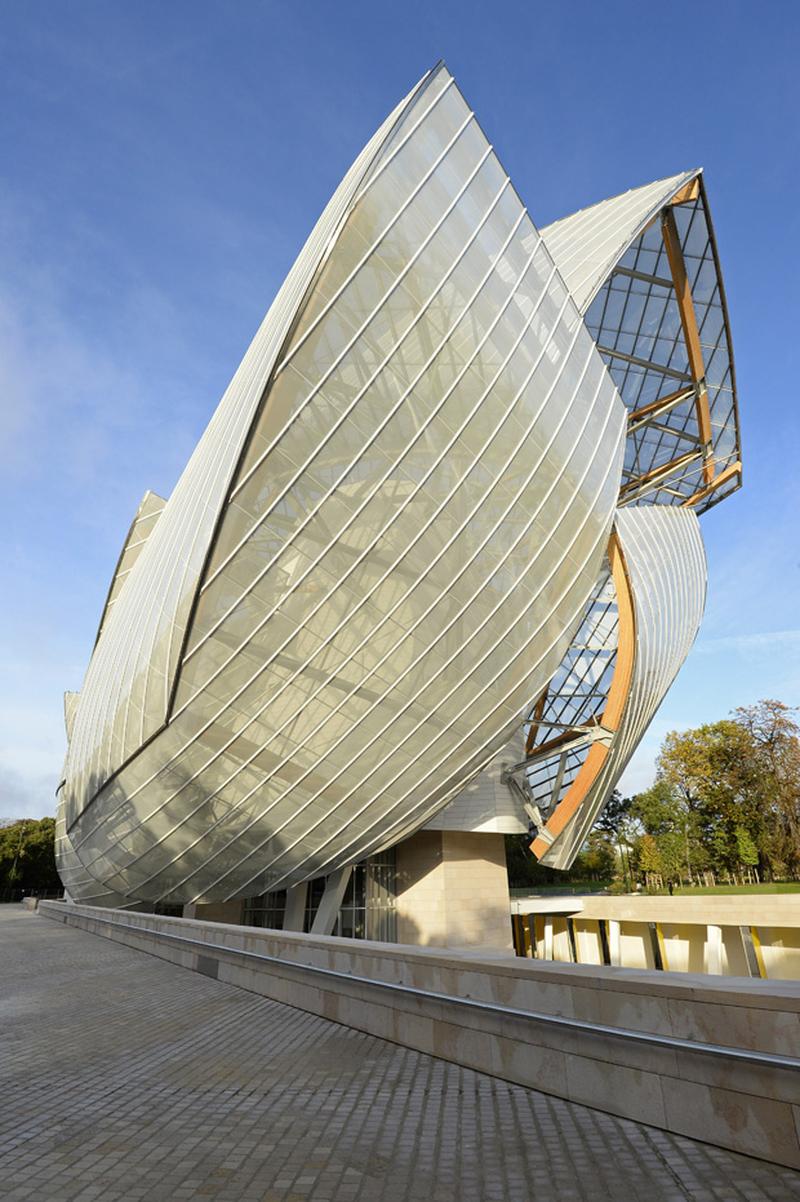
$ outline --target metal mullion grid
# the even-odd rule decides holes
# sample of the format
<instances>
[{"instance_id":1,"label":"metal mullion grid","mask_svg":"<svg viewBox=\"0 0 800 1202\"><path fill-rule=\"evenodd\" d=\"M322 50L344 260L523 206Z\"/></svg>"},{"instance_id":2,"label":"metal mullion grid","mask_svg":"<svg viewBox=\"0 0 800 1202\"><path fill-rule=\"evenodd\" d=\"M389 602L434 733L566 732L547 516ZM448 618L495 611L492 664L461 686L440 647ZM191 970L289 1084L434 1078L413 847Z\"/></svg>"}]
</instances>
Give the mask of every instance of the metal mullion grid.
<instances>
[{"instance_id":1,"label":"metal mullion grid","mask_svg":"<svg viewBox=\"0 0 800 1202\"><path fill-rule=\"evenodd\" d=\"M730 392L729 411L733 414L733 390L724 382L730 379L730 348L724 316L724 310L721 304L718 281L717 281L710 301L705 304L706 311L703 318L703 323L699 328L701 346L703 327L713 309L723 317L716 340L713 346L709 343L704 345L704 362L711 362L720 350L725 350L726 366L721 378L721 384L706 385L710 395L712 388L714 393L713 399L709 394L709 410L715 409L722 391ZM730 423L728 417L722 422L711 413L712 430L717 431L717 438L711 440L715 450L720 436L728 429L730 424L734 425L735 443L734 458L738 452L739 446L738 432L734 423ZM709 239L702 263L708 262L715 267ZM710 348L710 352L706 357L705 352ZM732 456L726 455L726 459Z\"/></svg>"},{"instance_id":2,"label":"metal mullion grid","mask_svg":"<svg viewBox=\"0 0 800 1202\"><path fill-rule=\"evenodd\" d=\"M395 800L390 807L392 811L396 811L399 806L405 801L409 793L419 789L424 782L428 780L432 774L443 760L452 756L456 750L462 746L478 726L482 724L485 725L495 712L502 707L503 701L501 700L494 706L488 715L485 715L481 722L477 723L468 733L460 738L455 748L451 749L447 756L442 757L434 763L432 765L420 780L417 781L413 789L409 789L400 797ZM410 817L419 810L421 805L425 805L425 802L421 802L414 806L410 814L406 814L402 819L397 819L385 834L388 839L392 831L396 829L399 825L407 828L409 820L414 820ZM356 838L361 841L361 851L352 853L355 855L360 855L363 850L364 846L368 846L368 843L364 845L364 840L368 832L374 828L375 823L373 821L370 826L361 834ZM340 836L346 828L347 824L346 822L344 827L340 827L337 831L330 835L326 843L322 846L326 846L331 842L332 842ZM354 786L349 791L345 798L341 799L334 808L337 809L348 798L363 784L363 780L359 786ZM421 817L421 821L424 822L430 814L440 807L438 801L433 808L429 807ZM599 497L603 490L608 479L611 468L609 466L609 471L604 478L603 482L599 486L596 495L594 496ZM512 661L508 660L498 671L495 675L495 680L498 679L502 672L506 671L509 665ZM502 645L503 638L507 631L502 631L495 645L494 650L496 651L498 646ZM510 688L505 696L508 697L512 695L516 690L521 682L519 681L515 685ZM576 345L580 328L580 324L576 327L576 331L573 337L572 347ZM589 414L587 411L587 415L581 428L578 435L579 438L583 436L583 432L587 421L588 421ZM412 733L415 733L425 722L419 722L414 732L412 732L406 736L403 742L407 742ZM406 769L401 767L395 775L390 784L406 771ZM368 750L371 745L381 736L379 735L374 736L363 750ZM570 404L574 401L580 387L580 380L573 393ZM358 813L360 814L369 810L371 803L365 803L362 808ZM611 419L613 406L609 408L606 420L606 426ZM479 663L483 663L490 655L491 651L487 651L481 658ZM423 751L426 750L442 736L438 734L434 738ZM453 796L463 784L454 787L448 796ZM603 384L602 377L598 380L597 389L597 394L601 389ZM459 686L457 683L450 691L447 696L451 696ZM572 585L568 585L562 594L562 598L568 592ZM328 859L323 867L329 863L331 859L343 853L334 853L334 856ZM527 641L529 643L533 641L537 634L532 634ZM319 794L315 794L309 801L307 805L311 804ZM546 650L537 662L537 663L541 663L547 652ZM301 841L304 836L298 836L295 842L292 846ZM495 607L492 613L496 612L502 602L501 600ZM591 354L587 360L586 366L584 369L584 375L589 362L591 361ZM586 523L587 518L584 518L584 520L581 524L580 529L582 530ZM284 855L289 848L288 848L281 852L280 851L278 858ZM555 387L555 381L550 390L548 395L551 395ZM266 842L273 836L269 836L267 839L263 840L259 847L263 846L264 842ZM490 620L492 615L489 615L483 624L485 626L488 621ZM596 541L592 549L592 554L596 549L598 544ZM448 666L445 665L437 674L438 676ZM380 762L382 765L388 758L388 754ZM229 876L232 870L227 870L224 876ZM249 859L253 853L249 853L244 859ZM254 878L250 878L245 884L246 886ZM287 874L285 872L280 879L284 879ZM582 481L585 476L586 472L584 472L584 476L580 477ZM551 642L549 650L552 649L553 644ZM564 416L565 418L567 410L565 408ZM454 653L453 658L459 653ZM476 758L474 755L470 760ZM551 576L555 573L555 568L554 570ZM272 861L268 867L275 861ZM555 485L555 484L551 488L550 492ZM588 464L586 470L588 472ZM352 843L348 846L352 847ZM416 696L415 698L411 700L416 700ZM574 584L574 579L572 583ZM445 799L446 801L449 797Z\"/></svg>"},{"instance_id":3,"label":"metal mullion grid","mask_svg":"<svg viewBox=\"0 0 800 1202\"><path fill-rule=\"evenodd\" d=\"M642 430L642 436L638 440L634 434L635 458L639 477L655 467L659 466L658 461L663 444L664 434L657 439L655 447L647 440L647 433L648 427L644 426ZM673 287L664 299L664 304L660 320L655 334L647 337L653 337L653 352L654 354L671 306L678 307ZM648 372L643 371L637 401L641 395ZM644 470L642 470L642 452L646 449L649 455L645 460ZM637 252L637 263L639 253L643 248L641 239ZM654 374L659 374L655 363L652 370ZM662 376L661 390L665 387L663 374ZM669 461L675 455L670 455L665 462ZM656 270L660 261L660 256L656 262ZM668 362L662 365L668 367L672 364ZM680 323L678 327L680 337ZM671 361L672 354L668 357ZM644 319L644 310L642 316Z\"/></svg>"},{"instance_id":4,"label":"metal mullion grid","mask_svg":"<svg viewBox=\"0 0 800 1202\"><path fill-rule=\"evenodd\" d=\"M578 640L588 643L595 634L601 623L605 618L613 602L613 598L604 604L598 616L592 619L592 615L599 603L599 599L606 586L604 581L587 605L585 615L576 634L575 639L566 653L553 678L559 675L563 666L564 662L571 653ZM539 721L541 725L547 725L560 724L563 713L564 707L559 711L558 716L551 712L549 721L545 716L548 710L552 711L551 699L561 697L566 673L562 673L562 681L556 689L548 692L548 703ZM570 675L574 670L574 666L570 665ZM592 621L591 628L587 629L587 624Z\"/></svg>"},{"instance_id":5,"label":"metal mullion grid","mask_svg":"<svg viewBox=\"0 0 800 1202\"><path fill-rule=\"evenodd\" d=\"M528 268L530 264L533 260L538 251L541 244L541 239L537 244L534 250L529 257L528 261L527 262L526 267L522 274L524 275L527 271ZM239 694L240 693L252 683L252 679L241 689L239 690ZM538 302L531 316L531 321L535 313L538 309L539 305ZM158 807L159 809L163 808L163 806L167 804L169 800L172 800L172 794L169 799L160 806ZM535 370L536 366L536 363L533 368L531 370L529 374L529 378L532 376ZM142 788L144 788L147 783L150 783L145 781L145 785L140 786L136 791L136 792L140 792ZM565 297L564 306L562 306L562 311L563 313L563 308L567 307L568 301ZM180 753L176 753L176 754L172 759L170 762L172 762L177 758ZM577 338L577 326L576 329L576 333L573 339L573 344ZM539 357L540 359L543 354L544 354L544 350L543 348ZM480 285L479 288L475 290L475 295L477 295L477 292L480 291ZM541 295L541 300L544 296L546 291L543 291ZM487 337L491 331L491 326L490 329L486 334L486 338ZM521 394L522 389L518 394L516 399L518 399ZM590 358L587 358L587 368L590 361ZM489 274L492 272L488 272L484 278L488 278ZM209 763L214 761L212 760L216 758L216 755L215 755ZM550 391L552 392L552 388L555 387L555 382L553 386L552 386ZM523 331L520 336L521 338L524 333L524 331ZM442 345L444 345L444 341L447 341L445 340L447 339L443 340ZM498 316L496 320L499 320L499 313ZM529 328L526 325L525 329ZM539 359L537 359L537 365L539 360ZM599 383L598 385L598 389L600 387ZM466 371L466 368L462 369ZM266 705L262 708L266 708ZM187 748L185 748L181 750L185 750ZM530 325L530 322L527 324ZM462 311L462 315L463 317L463 313ZM206 764L204 767L207 766ZM524 212L523 215L524 217ZM511 236L510 234L509 237Z\"/></svg>"},{"instance_id":6,"label":"metal mullion grid","mask_svg":"<svg viewBox=\"0 0 800 1202\"><path fill-rule=\"evenodd\" d=\"M606 682L607 672L616 655L616 648L595 650L594 655L587 655L587 665L574 687L568 693L558 692L554 697L562 702L556 716L552 716L550 721L543 715L540 726L575 726L585 724L586 719L596 716L597 710L596 705L590 714L586 712L592 702L600 702L605 695L603 687ZM585 693L581 691L590 670L601 656L606 656L607 660L595 686L590 687ZM564 722L564 718L570 705L575 707L569 723ZM579 703L575 706L576 698Z\"/></svg>"},{"instance_id":7,"label":"metal mullion grid","mask_svg":"<svg viewBox=\"0 0 800 1202\"><path fill-rule=\"evenodd\" d=\"M457 269L472 246L485 224L491 217L501 197L509 185L507 180L498 191L488 209L476 226L473 233L420 309L414 319L404 333L400 342L385 355L378 368L374 369L366 384L362 386L332 427L328 435L300 467L295 477L285 485L280 494L273 498L268 509L253 523L247 535L241 538L235 548L221 561L216 565L214 571L203 584L202 593L217 579L229 562L290 491L299 476L314 462L321 448L350 415L355 413L359 402L372 386L377 383L385 370L390 367L393 356L408 335L424 318L434 299ZM444 337L439 339L439 344L424 366L417 374L411 384L405 388L380 426L370 437L369 444L373 443L395 412L408 400L417 384L425 375L431 364L446 345L448 340L463 320L472 301L469 301L466 309L462 307L456 320L451 322L450 330ZM364 454L351 461L347 469L318 501L314 511L306 516L308 521L340 484L345 475L355 467ZM324 397L323 385L333 369L324 374L316 386L296 369L292 368L301 379L305 379L312 391L303 403L303 407L318 395ZM213 627L199 642L195 643L187 655L186 660L193 656L213 632ZM499 259L499 254L493 263L490 271L482 278L481 283L472 300L493 273L496 263ZM248 471L248 479L258 466L262 465L265 458L266 451ZM507 241L509 241L524 216L523 209ZM236 485L232 497L238 492L245 482L244 478ZM526 266L526 271L541 244L541 240ZM217 625L230 613L230 609L217 620ZM442 217L442 223L449 214L449 210ZM376 307L374 313L378 312L383 302ZM365 329L370 322L366 322L361 329ZM265 566L262 570L261 575L267 570ZM433 232L440 227L440 222ZM347 353L346 349L340 359ZM387 295L391 294L393 287Z\"/></svg>"},{"instance_id":8,"label":"metal mullion grid","mask_svg":"<svg viewBox=\"0 0 800 1202\"><path fill-rule=\"evenodd\" d=\"M584 368L584 375L591 361L591 355L589 355L586 360L586 364ZM574 337L573 338L573 345L577 339L578 335L579 327L576 327L576 332ZM598 391L602 385L602 377L598 382ZM551 386L550 393L552 393L552 391L555 386L555 381L554 384ZM536 250L533 251L535 252L532 252L531 259L531 261L536 252ZM535 365L534 368L531 369L531 373L528 374L531 375L532 375L534 370L535 370ZM521 395L521 389L519 394L518 392L518 396ZM566 298L565 300L565 306L567 303ZM537 247L536 249L538 249L538 245L537 243ZM542 355L544 352L545 351L542 351ZM337 741L337 742L342 740L341 739ZM158 808L164 808L162 807L164 806L160 807ZM534 316L532 315L531 315L532 317ZM274 803L277 804L277 803L278 802ZM233 778L228 778L231 779Z\"/></svg>"},{"instance_id":9,"label":"metal mullion grid","mask_svg":"<svg viewBox=\"0 0 800 1202\"><path fill-rule=\"evenodd\" d=\"M540 720L540 726L552 730L555 725L562 726L568 707L574 706L570 726L581 725L589 718L595 717L599 706L607 695L609 684L609 672L613 673L617 650L616 645L600 647L592 654L586 654L586 665L582 673L566 693L561 692L566 684L566 677L555 694L548 693L548 704L552 699L555 704L547 707L551 710L548 720L547 709ZM538 790L556 781L563 752L554 751L553 755L529 769L529 774L534 795L538 797ZM553 799L551 787L551 804L557 804L570 786L588 750L588 742L586 747L572 750L568 754L558 799ZM588 631L584 629L588 616L577 633L576 640L589 642L606 621L611 611L617 608L617 600L614 594L605 602ZM606 661L595 685L586 692L582 692L582 686L600 657L605 657ZM598 605L601 595L608 585L610 575L599 588L595 598L589 605L590 614ZM613 640L618 628L618 617L613 622L606 636L606 642ZM575 670L571 665L569 676Z\"/></svg>"},{"instance_id":10,"label":"metal mullion grid","mask_svg":"<svg viewBox=\"0 0 800 1202\"><path fill-rule=\"evenodd\" d=\"M631 353L636 355L646 313L651 299L664 300L662 313L655 335L647 335L655 344L660 336L671 303L675 303L674 288L663 298L652 290L657 287L663 291L663 286L652 283L646 283L646 292L634 292L634 277L623 277L629 281L625 289L625 299L620 316L618 329L611 349L617 349L630 297L634 295L643 297L642 309ZM635 409L642 392L648 372L639 368L633 370L635 365L627 364L622 368L623 374L618 390L631 410ZM659 443L643 468L642 453L647 446L645 428L642 437L632 436L633 458L630 470L632 479L642 475L653 466L660 447ZM634 264L639 265L639 255L645 251L642 234L636 243ZM638 377L638 390L632 398L628 392L628 381ZM607 287L609 294L615 278L612 274ZM654 363L653 374L658 374ZM604 313L607 306L607 300L604 305Z\"/></svg>"},{"instance_id":11,"label":"metal mullion grid","mask_svg":"<svg viewBox=\"0 0 800 1202\"><path fill-rule=\"evenodd\" d=\"M635 479L658 466L665 444L666 432L656 431L655 446L648 436L648 431L652 432L652 428L644 425L640 439L634 436L634 459L633 463L635 468L631 473L631 478ZM663 326L671 305L677 306L677 302L673 288L666 300L658 328L654 336L654 351L657 344L662 335ZM683 340L682 327L679 323L677 332L673 339L672 349L664 366L673 366L672 361L676 348ZM684 424L680 432L689 435L692 416L691 409L685 416ZM662 255L666 254L663 244L659 251L653 274L659 274ZM643 243L643 234L637 243L635 264L639 262L639 254L645 249ZM672 453L663 458L663 462L668 462L675 457L674 453L677 449L678 437L678 431L676 431L675 444L672 448ZM648 373L643 371L638 395L641 396L643 385ZM657 374L657 365L653 364L653 374ZM626 371L623 389L628 377L628 369ZM677 416L677 411L673 411L668 417ZM644 458L646 467L642 471L642 462ZM648 294L648 299L652 292L652 285ZM647 450L647 457L642 453ZM654 492L661 491L655 487Z\"/></svg>"},{"instance_id":12,"label":"metal mullion grid","mask_svg":"<svg viewBox=\"0 0 800 1202\"><path fill-rule=\"evenodd\" d=\"M568 678L576 675L575 664L571 665L569 676L565 675L556 692L548 695L548 699L552 696L555 704L556 699L563 701L557 710L556 705L552 706L549 719L543 714L540 724L542 726L565 725L564 718L570 705L574 704L575 698L580 698L581 704L575 708L575 713L570 720L570 725L580 724L577 717L585 710L585 703L598 695L598 691L605 671L605 666L596 687L591 687L587 693L582 694L581 690L594 663L601 654L613 655L615 651L600 647L592 653L581 653L586 659L586 666L582 669L567 693L563 691L567 684ZM618 623L614 623L610 632L611 636L616 631ZM610 603L607 609L612 608Z\"/></svg>"},{"instance_id":13,"label":"metal mullion grid","mask_svg":"<svg viewBox=\"0 0 800 1202\"><path fill-rule=\"evenodd\" d=\"M710 246L705 218L699 198L694 203L681 243L681 252L689 281L690 290L693 294L702 265ZM706 239L703 253L697 261L697 266L691 278L689 274L690 265L685 252L691 232L699 215L701 215ZM662 483L674 490L675 486L686 480L694 473L699 473L702 469L702 465L698 465L687 472L682 473L680 477L669 477ZM680 324L669 355L667 365L671 367L676 347L685 341L683 334L682 324ZM682 431L688 435L691 431L692 425L696 428L696 414L690 408L685 417ZM661 454L666 435L659 432L653 457L654 462ZM678 487L678 492L684 499L692 494L693 488L683 494ZM657 487L654 492L663 494L664 489ZM671 498L669 503L674 504L676 499ZM699 429L695 440L699 442ZM665 259L667 250L662 248ZM675 455L669 455L667 461ZM672 450L678 450L676 445ZM662 259L659 255L659 264ZM675 412L676 418L679 413Z\"/></svg>"},{"instance_id":14,"label":"metal mullion grid","mask_svg":"<svg viewBox=\"0 0 800 1202\"><path fill-rule=\"evenodd\" d=\"M558 710L548 704L540 720L540 726L563 725L563 719L568 707L575 697L580 695L580 690L593 664L601 654L609 654L613 657L616 653L616 648L603 647L586 656L588 663L567 694L562 693L566 681L565 677L554 694L548 693L548 703L553 699L564 699ZM589 631L584 635L585 619L575 638L584 637L588 642L617 603L615 595L607 601ZM599 691L608 666L606 663L596 688L591 689L584 697L581 705L575 712L580 715L584 707L584 702L600 695ZM611 624L608 637L612 639L618 628L618 619ZM546 716L548 709L551 711L549 721ZM589 608L593 609L598 602L594 602ZM573 716L571 724L576 724L576 720ZM600 591L606 587L604 583Z\"/></svg>"}]
</instances>

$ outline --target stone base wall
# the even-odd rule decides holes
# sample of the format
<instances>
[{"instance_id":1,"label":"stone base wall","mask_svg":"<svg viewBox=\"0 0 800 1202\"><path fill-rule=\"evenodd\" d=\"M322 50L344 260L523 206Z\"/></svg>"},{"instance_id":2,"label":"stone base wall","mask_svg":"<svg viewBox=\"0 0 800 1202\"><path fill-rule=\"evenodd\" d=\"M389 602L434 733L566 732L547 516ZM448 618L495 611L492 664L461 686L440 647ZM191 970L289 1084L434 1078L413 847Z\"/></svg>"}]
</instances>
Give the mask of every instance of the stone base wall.
<instances>
[{"instance_id":1,"label":"stone base wall","mask_svg":"<svg viewBox=\"0 0 800 1202\"><path fill-rule=\"evenodd\" d=\"M422 830L397 846L397 920L398 942L423 946L486 948L512 951L510 905L503 834Z\"/></svg>"},{"instance_id":2,"label":"stone base wall","mask_svg":"<svg viewBox=\"0 0 800 1202\"><path fill-rule=\"evenodd\" d=\"M800 1168L800 1061L797 1057L800 993L794 984L554 964L491 956L232 926L43 901L38 914L117 941L220 980L435 1056L576 1102L777 1163Z\"/></svg>"}]
</instances>

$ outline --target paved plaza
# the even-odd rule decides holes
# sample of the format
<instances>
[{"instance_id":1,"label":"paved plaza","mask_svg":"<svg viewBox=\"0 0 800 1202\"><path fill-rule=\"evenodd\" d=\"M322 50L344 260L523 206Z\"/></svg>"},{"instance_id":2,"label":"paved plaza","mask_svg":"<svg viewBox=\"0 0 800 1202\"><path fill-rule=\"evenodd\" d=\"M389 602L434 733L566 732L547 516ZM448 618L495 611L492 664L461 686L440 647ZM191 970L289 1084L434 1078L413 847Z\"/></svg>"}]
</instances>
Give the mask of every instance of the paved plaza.
<instances>
[{"instance_id":1,"label":"paved plaza","mask_svg":"<svg viewBox=\"0 0 800 1202\"><path fill-rule=\"evenodd\" d=\"M789 1202L800 1197L800 1174L726 1152L482 1075L349 1029L10 906L0 907L0 1058L4 1070L0 1102L0 1196L7 1202L167 1202L196 1198L232 1202L603 1202Z\"/></svg>"}]
</instances>

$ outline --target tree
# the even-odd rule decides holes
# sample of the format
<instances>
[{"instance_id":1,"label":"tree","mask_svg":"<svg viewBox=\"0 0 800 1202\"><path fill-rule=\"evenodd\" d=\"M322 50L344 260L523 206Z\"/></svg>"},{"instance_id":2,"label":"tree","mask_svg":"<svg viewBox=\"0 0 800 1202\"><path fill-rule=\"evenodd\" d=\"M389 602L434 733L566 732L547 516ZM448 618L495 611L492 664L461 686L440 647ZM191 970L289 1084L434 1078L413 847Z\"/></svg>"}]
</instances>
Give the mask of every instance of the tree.
<instances>
[{"instance_id":1,"label":"tree","mask_svg":"<svg viewBox=\"0 0 800 1202\"><path fill-rule=\"evenodd\" d=\"M633 799L622 797L618 790L614 790L597 821L595 829L605 832L613 839L618 852L620 873L626 886L630 887L632 883L631 849L640 835L640 827L636 816L633 811Z\"/></svg>"},{"instance_id":2,"label":"tree","mask_svg":"<svg viewBox=\"0 0 800 1202\"><path fill-rule=\"evenodd\" d=\"M50 816L39 820L25 819L11 822L0 829L0 891L17 890L30 893L39 893L59 890L61 886L56 867L54 854L55 820Z\"/></svg>"},{"instance_id":3,"label":"tree","mask_svg":"<svg viewBox=\"0 0 800 1202\"><path fill-rule=\"evenodd\" d=\"M763 816L761 839L757 841L760 864L774 875L800 875L800 728L792 715L799 712L775 700L763 700L755 705L737 708L734 712L735 721L748 734L751 743L753 790Z\"/></svg>"},{"instance_id":4,"label":"tree","mask_svg":"<svg viewBox=\"0 0 800 1202\"><path fill-rule=\"evenodd\" d=\"M653 840L665 874L692 876L707 869L730 875L746 865L775 876L800 873L800 730L790 708L777 701L762 701L755 705L737 709L730 718L686 731L669 733L662 744L654 786L632 799L631 814Z\"/></svg>"},{"instance_id":5,"label":"tree","mask_svg":"<svg viewBox=\"0 0 800 1202\"><path fill-rule=\"evenodd\" d=\"M764 817L757 786L757 771L753 756L753 741L746 729L734 720L727 719L682 733L671 732L665 740L657 764L657 780L670 787L685 813L685 852L688 860L694 844L696 867L713 869L718 872L733 872L739 867L737 828L743 828L757 846L761 839Z\"/></svg>"},{"instance_id":6,"label":"tree","mask_svg":"<svg viewBox=\"0 0 800 1202\"><path fill-rule=\"evenodd\" d=\"M646 833L641 836L638 849L639 867L644 874L660 874L664 874L664 866L656 840L653 835Z\"/></svg>"},{"instance_id":7,"label":"tree","mask_svg":"<svg viewBox=\"0 0 800 1202\"><path fill-rule=\"evenodd\" d=\"M690 881L704 865L704 858L698 843L699 818L690 795L675 783L661 777L650 788L632 799L631 814L640 823L640 829L653 838L662 867L646 871L656 871L676 880L685 877Z\"/></svg>"}]
</instances>

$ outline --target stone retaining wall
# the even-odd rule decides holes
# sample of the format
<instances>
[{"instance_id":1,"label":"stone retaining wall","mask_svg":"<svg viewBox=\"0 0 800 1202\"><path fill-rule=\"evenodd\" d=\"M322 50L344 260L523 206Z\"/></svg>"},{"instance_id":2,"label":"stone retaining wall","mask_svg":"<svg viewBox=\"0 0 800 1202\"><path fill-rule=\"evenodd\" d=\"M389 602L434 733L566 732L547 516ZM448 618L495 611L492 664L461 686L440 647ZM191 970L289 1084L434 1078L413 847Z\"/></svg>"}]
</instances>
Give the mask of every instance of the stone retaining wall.
<instances>
[{"instance_id":1,"label":"stone retaining wall","mask_svg":"<svg viewBox=\"0 0 800 1202\"><path fill-rule=\"evenodd\" d=\"M800 1168L800 1040L800 984L604 968L513 960L438 948L434 950L280 932L42 901L39 914L121 942L240 987L433 1055L580 1103L778 1163Z\"/></svg>"}]
</instances>

